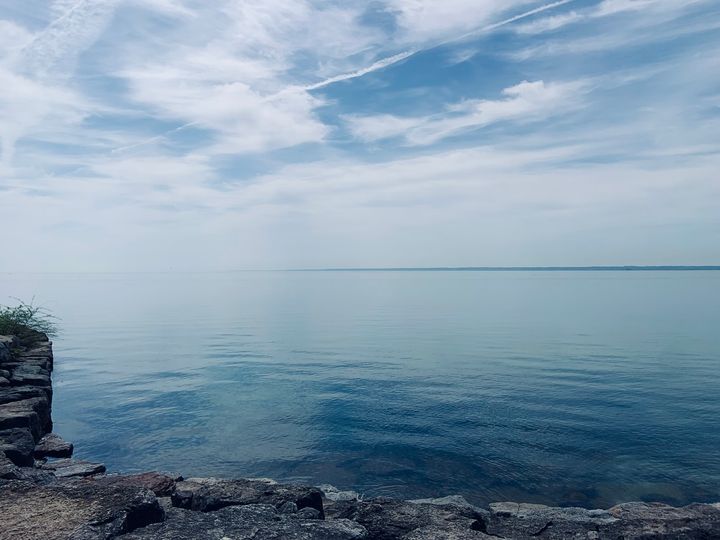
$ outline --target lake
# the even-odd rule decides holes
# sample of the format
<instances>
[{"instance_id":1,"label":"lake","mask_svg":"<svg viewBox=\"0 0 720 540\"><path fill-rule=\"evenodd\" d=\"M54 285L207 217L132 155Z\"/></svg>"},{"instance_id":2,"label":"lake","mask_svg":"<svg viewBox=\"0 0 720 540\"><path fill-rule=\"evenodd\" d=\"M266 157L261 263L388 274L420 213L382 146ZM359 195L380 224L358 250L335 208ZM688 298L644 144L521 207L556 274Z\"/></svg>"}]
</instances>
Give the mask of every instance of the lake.
<instances>
[{"instance_id":1,"label":"lake","mask_svg":"<svg viewBox=\"0 0 720 540\"><path fill-rule=\"evenodd\" d=\"M382 495L409 498L462 494L477 504L505 500L602 508L627 500L656 500L677 504L720 499L720 272L591 272L539 272L356 271L350 272L254 272L187 274L0 274L0 303L34 296L61 318L62 335L55 340L54 405L55 431L76 444L76 458L101 461L114 471L166 470L189 476L264 477L317 484L328 483L369 496Z\"/></svg>"}]
</instances>

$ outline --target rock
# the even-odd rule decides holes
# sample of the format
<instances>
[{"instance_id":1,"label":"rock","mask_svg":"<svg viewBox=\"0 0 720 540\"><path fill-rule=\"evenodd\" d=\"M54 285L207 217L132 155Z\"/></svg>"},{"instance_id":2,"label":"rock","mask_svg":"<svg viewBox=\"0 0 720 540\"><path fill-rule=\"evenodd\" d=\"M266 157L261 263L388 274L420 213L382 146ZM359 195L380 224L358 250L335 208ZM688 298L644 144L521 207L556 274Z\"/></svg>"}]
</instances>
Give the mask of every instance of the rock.
<instances>
[{"instance_id":1,"label":"rock","mask_svg":"<svg viewBox=\"0 0 720 540\"><path fill-rule=\"evenodd\" d=\"M67 457L71 457L73 452L73 444L66 441L58 435L53 433L49 433L41 438L34 450L34 455L39 458L48 457L54 457L58 458Z\"/></svg>"},{"instance_id":2,"label":"rock","mask_svg":"<svg viewBox=\"0 0 720 540\"><path fill-rule=\"evenodd\" d=\"M0 364L10 361L12 357L10 349L8 345L7 336L0 336Z\"/></svg>"},{"instance_id":3,"label":"rock","mask_svg":"<svg viewBox=\"0 0 720 540\"><path fill-rule=\"evenodd\" d=\"M490 504L490 515L485 524L485 531L492 535L520 540L540 537L548 539L582 538L604 540L623 538L672 539L699 539L720 538L720 507L716 505L691 505L681 509L659 504L631 503L617 506L608 510L589 510L581 508L554 508L541 505L510 503Z\"/></svg>"},{"instance_id":4,"label":"rock","mask_svg":"<svg viewBox=\"0 0 720 540\"><path fill-rule=\"evenodd\" d=\"M455 524L451 524L422 527L414 530L403 537L403 540L498 540L498 537L488 535L479 531L469 530L462 525Z\"/></svg>"},{"instance_id":5,"label":"rock","mask_svg":"<svg viewBox=\"0 0 720 540\"><path fill-rule=\"evenodd\" d=\"M419 499L407 501L416 504L430 504L440 506L455 506L467 508L476 508L468 502L463 496L457 495L451 495L439 498Z\"/></svg>"},{"instance_id":6,"label":"rock","mask_svg":"<svg viewBox=\"0 0 720 540\"><path fill-rule=\"evenodd\" d=\"M0 405L0 429L23 428L29 429L36 441L40 439L45 432L51 428L50 411L50 407L48 401L41 397L35 397Z\"/></svg>"},{"instance_id":7,"label":"rock","mask_svg":"<svg viewBox=\"0 0 720 540\"><path fill-rule=\"evenodd\" d=\"M11 386L9 387L0 388L0 405L7 404L27 399L38 398L44 399L46 402L50 403L52 393L52 389L48 387L18 386Z\"/></svg>"},{"instance_id":8,"label":"rock","mask_svg":"<svg viewBox=\"0 0 720 540\"><path fill-rule=\"evenodd\" d=\"M34 464L33 453L35 446L35 440L29 429L23 428L15 428L0 431L0 454L2 454L16 465L21 466L31 466Z\"/></svg>"},{"instance_id":9,"label":"rock","mask_svg":"<svg viewBox=\"0 0 720 540\"><path fill-rule=\"evenodd\" d=\"M250 504L250 505L228 507L212 512L197 512L174 508L167 513L167 518L164 522L151 525L123 536L122 540L229 540L363 540L368 538L367 531L361 526L348 520L325 521L316 519L305 520L293 515L280 514L273 505Z\"/></svg>"},{"instance_id":10,"label":"rock","mask_svg":"<svg viewBox=\"0 0 720 540\"><path fill-rule=\"evenodd\" d=\"M23 364L13 369L10 381L14 386L21 386L25 385L36 386L49 387L51 383L50 378L50 371L40 365L28 364Z\"/></svg>"},{"instance_id":11,"label":"rock","mask_svg":"<svg viewBox=\"0 0 720 540\"><path fill-rule=\"evenodd\" d=\"M316 508L306 507L297 511L297 512L293 515L299 519L322 519L320 512Z\"/></svg>"},{"instance_id":12,"label":"rock","mask_svg":"<svg viewBox=\"0 0 720 540\"><path fill-rule=\"evenodd\" d=\"M7 377L0 376L0 387L9 386L10 386L10 382Z\"/></svg>"},{"instance_id":13,"label":"rock","mask_svg":"<svg viewBox=\"0 0 720 540\"><path fill-rule=\"evenodd\" d=\"M345 517L349 517L365 527L368 531L370 538L378 540L396 540L403 539L411 533L418 535L424 534L423 530L432 535L439 530L453 530L457 538L463 538L462 532L467 533L467 538L483 538L474 533L483 532L483 515L470 508L463 508L452 505L421 504L382 498L352 503L343 503L350 506L345 508ZM433 536L417 536L417 538L433 538ZM354 506L354 512L348 509ZM476 525L479 521L480 526Z\"/></svg>"},{"instance_id":14,"label":"rock","mask_svg":"<svg viewBox=\"0 0 720 540\"><path fill-rule=\"evenodd\" d=\"M600 539L607 538L616 538L621 535L627 538L682 539L701 539L720 538L720 504L692 504L678 509L661 503L651 503L633 502L615 506L606 512L620 521L609 528L609 535L600 530Z\"/></svg>"},{"instance_id":15,"label":"rock","mask_svg":"<svg viewBox=\"0 0 720 540\"><path fill-rule=\"evenodd\" d=\"M147 490L125 486L104 486L88 480L55 482L46 486L39 486L26 482L6 482L0 486L0 540L58 540L62 539L83 540L108 539L164 519L164 512L153 494Z\"/></svg>"},{"instance_id":16,"label":"rock","mask_svg":"<svg viewBox=\"0 0 720 540\"><path fill-rule=\"evenodd\" d=\"M270 483L260 480L223 480L208 478L206 479L190 479L176 483L176 490L172 497L173 506L182 508L207 512L215 510L228 506L239 506L251 504L270 504L276 507L281 507L284 503L289 501L295 503L298 509L309 507L316 509L324 520L324 511L321 491L313 487L288 485Z\"/></svg>"},{"instance_id":17,"label":"rock","mask_svg":"<svg viewBox=\"0 0 720 540\"><path fill-rule=\"evenodd\" d=\"M104 465L100 464L83 461L79 461L70 459L61 459L42 464L41 469L51 471L59 478L91 476L104 473L106 469Z\"/></svg>"},{"instance_id":18,"label":"rock","mask_svg":"<svg viewBox=\"0 0 720 540\"><path fill-rule=\"evenodd\" d=\"M327 484L319 485L319 489L323 492L324 497L330 501L336 502L341 501L351 501L358 500L359 496L357 492L353 491L342 491L331 485Z\"/></svg>"},{"instance_id":19,"label":"rock","mask_svg":"<svg viewBox=\"0 0 720 540\"><path fill-rule=\"evenodd\" d=\"M165 474L154 472L147 472L130 475L117 475L107 476L96 481L109 485L125 485L129 486L140 487L151 490L157 497L169 497L175 492L176 478Z\"/></svg>"},{"instance_id":20,"label":"rock","mask_svg":"<svg viewBox=\"0 0 720 540\"><path fill-rule=\"evenodd\" d=\"M279 512L283 514L294 514L298 512L298 510L297 506L294 502L290 501L287 501L281 505L278 509Z\"/></svg>"},{"instance_id":21,"label":"rock","mask_svg":"<svg viewBox=\"0 0 720 540\"><path fill-rule=\"evenodd\" d=\"M3 346L7 347L9 350L17 348L20 346L20 342L17 336L11 335L0 335L0 348Z\"/></svg>"},{"instance_id":22,"label":"rock","mask_svg":"<svg viewBox=\"0 0 720 540\"><path fill-rule=\"evenodd\" d=\"M0 452L0 479L14 479L15 471L19 468L2 452Z\"/></svg>"}]
</instances>

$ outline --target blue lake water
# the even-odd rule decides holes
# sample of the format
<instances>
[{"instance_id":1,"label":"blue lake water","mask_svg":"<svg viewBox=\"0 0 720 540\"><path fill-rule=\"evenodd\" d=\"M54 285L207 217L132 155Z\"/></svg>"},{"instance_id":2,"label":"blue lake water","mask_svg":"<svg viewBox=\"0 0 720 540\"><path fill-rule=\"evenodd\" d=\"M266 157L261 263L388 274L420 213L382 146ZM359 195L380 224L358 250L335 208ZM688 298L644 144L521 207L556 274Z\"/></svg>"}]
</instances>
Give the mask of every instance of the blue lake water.
<instances>
[{"instance_id":1,"label":"blue lake water","mask_svg":"<svg viewBox=\"0 0 720 540\"><path fill-rule=\"evenodd\" d=\"M160 469L190 475L263 476L283 480L332 484L364 493L412 498L460 493L477 503L504 500L596 506L641 499L675 503L720 499L720 272L254 272L203 274L0 274L0 302L35 296L62 318L62 335L55 340L54 430L75 443L77 457L104 462L112 471Z\"/></svg>"}]
</instances>

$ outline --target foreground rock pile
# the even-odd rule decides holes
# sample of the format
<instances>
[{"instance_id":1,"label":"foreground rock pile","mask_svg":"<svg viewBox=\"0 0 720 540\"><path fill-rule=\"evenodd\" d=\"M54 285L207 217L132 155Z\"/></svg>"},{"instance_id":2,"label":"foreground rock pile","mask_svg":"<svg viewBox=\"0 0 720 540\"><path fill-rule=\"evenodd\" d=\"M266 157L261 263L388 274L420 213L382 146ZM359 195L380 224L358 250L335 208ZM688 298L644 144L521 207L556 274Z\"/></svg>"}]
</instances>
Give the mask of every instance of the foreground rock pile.
<instances>
[{"instance_id":1,"label":"foreground rock pile","mask_svg":"<svg viewBox=\"0 0 720 540\"><path fill-rule=\"evenodd\" d=\"M660 504L628 503L604 511L512 503L495 503L486 509L475 507L460 497L412 501L379 498L363 500L352 492L341 492L329 486L317 487L278 484L265 479L189 479L152 472L132 475L106 475L103 465L69 459L73 446L50 432L52 349L46 337L35 334L32 339L0 338L0 446L0 540L89 540L119 538L129 540L255 540L272 539L317 540L544 539L720 539L720 504L694 504L680 509Z\"/></svg>"}]
</instances>

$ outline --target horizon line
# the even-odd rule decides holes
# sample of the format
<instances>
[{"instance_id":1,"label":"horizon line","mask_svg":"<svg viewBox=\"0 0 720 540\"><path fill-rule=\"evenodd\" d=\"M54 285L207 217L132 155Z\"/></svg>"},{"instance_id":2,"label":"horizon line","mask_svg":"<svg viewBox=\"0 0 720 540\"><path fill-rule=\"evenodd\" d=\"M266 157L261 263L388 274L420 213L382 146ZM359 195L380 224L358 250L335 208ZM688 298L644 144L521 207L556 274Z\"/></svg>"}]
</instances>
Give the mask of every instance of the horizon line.
<instances>
[{"instance_id":1,"label":"horizon line","mask_svg":"<svg viewBox=\"0 0 720 540\"><path fill-rule=\"evenodd\" d=\"M590 265L588 266L448 266L426 267L341 267L288 269L279 271L304 272L329 272L364 271L720 271L720 265Z\"/></svg>"}]
</instances>

